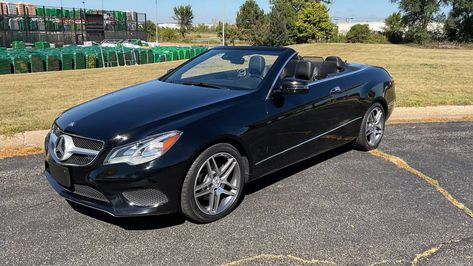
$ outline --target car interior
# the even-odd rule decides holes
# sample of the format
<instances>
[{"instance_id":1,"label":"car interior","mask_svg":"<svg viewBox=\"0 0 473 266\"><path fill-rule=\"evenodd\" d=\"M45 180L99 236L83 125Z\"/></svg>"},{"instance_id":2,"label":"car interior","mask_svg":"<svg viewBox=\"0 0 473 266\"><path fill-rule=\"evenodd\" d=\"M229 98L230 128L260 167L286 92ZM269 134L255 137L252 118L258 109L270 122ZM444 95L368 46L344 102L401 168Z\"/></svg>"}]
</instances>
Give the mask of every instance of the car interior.
<instances>
[{"instance_id":1,"label":"car interior","mask_svg":"<svg viewBox=\"0 0 473 266\"><path fill-rule=\"evenodd\" d=\"M310 82L323 79L345 71L347 64L340 57L336 56L328 56L325 60L321 57L297 57L288 62L281 76L281 79L295 79L302 80Z\"/></svg>"}]
</instances>

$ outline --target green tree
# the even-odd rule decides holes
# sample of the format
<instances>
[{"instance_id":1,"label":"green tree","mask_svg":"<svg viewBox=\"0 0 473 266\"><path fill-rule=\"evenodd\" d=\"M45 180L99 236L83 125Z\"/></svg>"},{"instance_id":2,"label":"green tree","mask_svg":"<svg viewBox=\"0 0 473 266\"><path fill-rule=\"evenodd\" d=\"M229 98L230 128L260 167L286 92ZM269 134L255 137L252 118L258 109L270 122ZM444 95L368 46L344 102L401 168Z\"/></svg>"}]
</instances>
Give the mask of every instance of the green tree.
<instances>
[{"instance_id":1,"label":"green tree","mask_svg":"<svg viewBox=\"0 0 473 266\"><path fill-rule=\"evenodd\" d=\"M269 15L269 29L266 40L265 44L273 46L284 46L290 43L290 38L289 34L288 25L285 15L275 6L273 6L270 14Z\"/></svg>"},{"instance_id":2,"label":"green tree","mask_svg":"<svg viewBox=\"0 0 473 266\"><path fill-rule=\"evenodd\" d=\"M160 41L166 42L173 41L177 41L179 38L179 34L178 30L170 28L159 27L159 37Z\"/></svg>"},{"instance_id":3,"label":"green tree","mask_svg":"<svg viewBox=\"0 0 473 266\"><path fill-rule=\"evenodd\" d=\"M264 11L262 10L254 0L246 0L244 4L240 8L237 14L236 20L236 24L243 40L246 40L255 45L263 43L265 35L266 27Z\"/></svg>"},{"instance_id":4,"label":"green tree","mask_svg":"<svg viewBox=\"0 0 473 266\"><path fill-rule=\"evenodd\" d=\"M347 42L352 43L367 43L371 40L370 39L372 33L370 29L368 24L357 24L353 26L352 26L348 32L346 36Z\"/></svg>"},{"instance_id":5,"label":"green tree","mask_svg":"<svg viewBox=\"0 0 473 266\"><path fill-rule=\"evenodd\" d=\"M385 23L384 34L387 38L389 42L398 44L403 42L404 34L404 26L402 22L402 16L400 12L396 12L391 15L387 18L385 19Z\"/></svg>"},{"instance_id":6,"label":"green tree","mask_svg":"<svg viewBox=\"0 0 473 266\"><path fill-rule=\"evenodd\" d=\"M473 1L469 0L450 0L451 6L452 7L447 19L445 27L446 34L450 40L454 41L469 42L473 42Z\"/></svg>"},{"instance_id":7,"label":"green tree","mask_svg":"<svg viewBox=\"0 0 473 266\"><path fill-rule=\"evenodd\" d=\"M156 24L154 22L147 20L146 23L147 41L152 42L156 41Z\"/></svg>"},{"instance_id":8,"label":"green tree","mask_svg":"<svg viewBox=\"0 0 473 266\"><path fill-rule=\"evenodd\" d=\"M296 29L296 25L298 14L302 9L306 3L311 2L315 2L329 4L333 1L329 0L321 0L323 1L317 0L270 0L270 5L271 3L272 10L276 10L284 16L289 37L289 43L293 43L297 38L298 33Z\"/></svg>"},{"instance_id":9,"label":"green tree","mask_svg":"<svg viewBox=\"0 0 473 266\"><path fill-rule=\"evenodd\" d=\"M189 4L185 6L175 6L174 9L174 14L173 18L177 23L179 26L179 31L182 37L184 38L186 33L192 30L192 22L194 18L192 8Z\"/></svg>"},{"instance_id":10,"label":"green tree","mask_svg":"<svg viewBox=\"0 0 473 266\"><path fill-rule=\"evenodd\" d=\"M296 24L295 23L297 34L297 42L304 43L310 40L317 41L322 41L329 40L333 33L335 25L331 22L327 7L323 4L319 2L315 1L310 1L312 2L307 2L298 14Z\"/></svg>"},{"instance_id":11,"label":"green tree","mask_svg":"<svg viewBox=\"0 0 473 266\"><path fill-rule=\"evenodd\" d=\"M391 2L398 3L402 14L402 19L404 24L407 28L406 36L409 40L417 43L422 44L429 40L431 37L431 33L429 30L429 25L436 21L437 15L439 15L440 10L442 5L449 0L391 0Z\"/></svg>"},{"instance_id":12,"label":"green tree","mask_svg":"<svg viewBox=\"0 0 473 266\"><path fill-rule=\"evenodd\" d=\"M232 24L225 23L225 45L227 45L229 43L231 43L234 47L236 42L240 37L240 34L239 29L234 25L230 25ZM217 31L218 37L221 38L223 37L223 33L222 22L219 22L216 29Z\"/></svg>"}]
</instances>

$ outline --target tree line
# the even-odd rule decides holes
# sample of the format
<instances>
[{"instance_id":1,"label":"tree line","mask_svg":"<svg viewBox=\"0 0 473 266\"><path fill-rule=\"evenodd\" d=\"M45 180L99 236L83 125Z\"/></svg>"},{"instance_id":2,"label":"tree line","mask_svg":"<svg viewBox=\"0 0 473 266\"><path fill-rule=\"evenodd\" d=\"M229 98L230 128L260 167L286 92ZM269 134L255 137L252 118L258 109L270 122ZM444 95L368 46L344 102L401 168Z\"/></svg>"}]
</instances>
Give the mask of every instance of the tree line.
<instances>
[{"instance_id":1,"label":"tree line","mask_svg":"<svg viewBox=\"0 0 473 266\"><path fill-rule=\"evenodd\" d=\"M422 44L433 41L473 42L473 0L385 0L399 4L399 11L389 16L385 21L386 26L382 32L374 32L370 30L369 25L363 24L354 25L347 34L340 34L337 26L330 17L329 12L331 0L269 0L271 8L269 13L265 14L264 10L253 0L246 0L237 11L236 24L225 24L225 36L228 43L235 44L236 40L242 40L254 45L264 45L281 46L298 43L317 42L353 42L376 43L417 43ZM203 31L216 31L222 38L222 23L211 29L202 25L193 26L192 21L194 17L191 5L174 7L174 19L179 26L179 30L165 29L160 29L162 39L177 39L180 35L183 39L187 33L192 30ZM155 34L155 23L149 23L148 30L151 40Z\"/></svg>"}]
</instances>

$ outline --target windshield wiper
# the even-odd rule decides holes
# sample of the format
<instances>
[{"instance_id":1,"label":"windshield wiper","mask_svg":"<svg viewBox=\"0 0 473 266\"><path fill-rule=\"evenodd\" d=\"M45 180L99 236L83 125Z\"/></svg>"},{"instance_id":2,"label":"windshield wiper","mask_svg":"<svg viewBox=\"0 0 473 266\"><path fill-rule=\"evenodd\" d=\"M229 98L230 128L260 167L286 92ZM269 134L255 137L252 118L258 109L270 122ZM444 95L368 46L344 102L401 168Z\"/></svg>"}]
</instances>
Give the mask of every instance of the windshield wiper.
<instances>
[{"instance_id":1,"label":"windshield wiper","mask_svg":"<svg viewBox=\"0 0 473 266\"><path fill-rule=\"evenodd\" d=\"M203 87L211 88L222 89L229 89L224 87L216 85L203 82L183 82L178 84L187 85Z\"/></svg>"}]
</instances>

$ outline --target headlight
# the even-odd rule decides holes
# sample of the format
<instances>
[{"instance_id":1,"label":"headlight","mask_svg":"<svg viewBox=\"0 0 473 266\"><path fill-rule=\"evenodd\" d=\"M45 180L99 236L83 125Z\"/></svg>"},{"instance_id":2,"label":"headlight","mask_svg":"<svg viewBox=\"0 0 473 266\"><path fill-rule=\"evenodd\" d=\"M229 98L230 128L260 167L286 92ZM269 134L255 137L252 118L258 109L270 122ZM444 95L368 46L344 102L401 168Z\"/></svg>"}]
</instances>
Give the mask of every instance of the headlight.
<instances>
[{"instance_id":1,"label":"headlight","mask_svg":"<svg viewBox=\"0 0 473 266\"><path fill-rule=\"evenodd\" d=\"M172 131L150 137L138 142L133 143L125 146L116 148L112 150L105 160L104 164L109 164L126 163L130 165L136 165L145 163L149 162L158 158L164 154L175 144L182 134L182 132L178 131Z\"/></svg>"}]
</instances>

